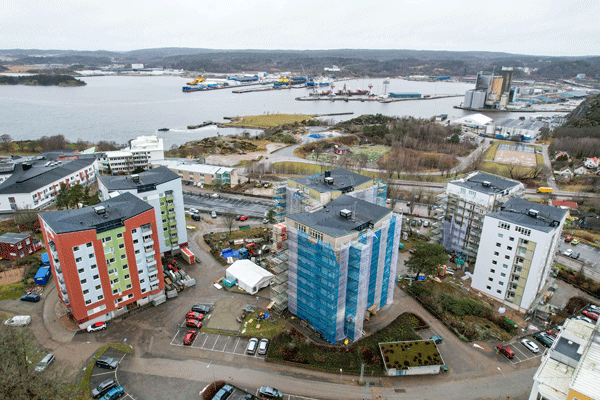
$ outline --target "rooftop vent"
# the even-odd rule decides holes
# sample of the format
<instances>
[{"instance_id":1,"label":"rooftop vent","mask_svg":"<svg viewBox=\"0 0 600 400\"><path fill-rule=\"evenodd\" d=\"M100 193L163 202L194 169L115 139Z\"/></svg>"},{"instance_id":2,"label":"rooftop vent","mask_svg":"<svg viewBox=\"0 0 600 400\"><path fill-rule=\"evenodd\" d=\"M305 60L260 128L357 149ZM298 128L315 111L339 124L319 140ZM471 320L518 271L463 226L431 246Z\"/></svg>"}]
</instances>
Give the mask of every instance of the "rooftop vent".
<instances>
[{"instance_id":1,"label":"rooftop vent","mask_svg":"<svg viewBox=\"0 0 600 400\"><path fill-rule=\"evenodd\" d=\"M140 181L139 176L138 174L134 174L130 176L132 177L130 178L134 181L132 182L139 183Z\"/></svg>"},{"instance_id":2,"label":"rooftop vent","mask_svg":"<svg viewBox=\"0 0 600 400\"><path fill-rule=\"evenodd\" d=\"M324 175L325 177L326 178L331 177L331 171L325 171Z\"/></svg>"},{"instance_id":3,"label":"rooftop vent","mask_svg":"<svg viewBox=\"0 0 600 400\"><path fill-rule=\"evenodd\" d=\"M492 184L488 181L483 181L482 183L483 187L490 187L491 185Z\"/></svg>"},{"instance_id":4,"label":"rooftop vent","mask_svg":"<svg viewBox=\"0 0 600 400\"><path fill-rule=\"evenodd\" d=\"M334 183L334 178L330 177L326 177L325 179L325 183L331 185L335 184Z\"/></svg>"},{"instance_id":5,"label":"rooftop vent","mask_svg":"<svg viewBox=\"0 0 600 400\"><path fill-rule=\"evenodd\" d=\"M101 215L106 213L106 210L104 206L96 206L95 208L94 206L94 211L97 215Z\"/></svg>"},{"instance_id":6,"label":"rooftop vent","mask_svg":"<svg viewBox=\"0 0 600 400\"><path fill-rule=\"evenodd\" d=\"M531 210L528 210L528 215L533 218L537 218L539 213L539 211L533 209L529 209Z\"/></svg>"},{"instance_id":7,"label":"rooftop vent","mask_svg":"<svg viewBox=\"0 0 600 400\"><path fill-rule=\"evenodd\" d=\"M340 216L347 219L351 219L352 215L352 211L347 209L344 209L340 210Z\"/></svg>"}]
</instances>

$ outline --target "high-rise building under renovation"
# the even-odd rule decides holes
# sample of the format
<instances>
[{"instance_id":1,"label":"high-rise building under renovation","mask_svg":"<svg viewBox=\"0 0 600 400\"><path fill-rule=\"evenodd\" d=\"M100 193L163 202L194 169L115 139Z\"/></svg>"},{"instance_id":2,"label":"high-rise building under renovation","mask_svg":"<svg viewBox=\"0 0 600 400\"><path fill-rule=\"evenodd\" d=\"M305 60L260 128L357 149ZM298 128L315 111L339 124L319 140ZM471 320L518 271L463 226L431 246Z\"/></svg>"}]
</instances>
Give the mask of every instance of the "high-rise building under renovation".
<instances>
[{"instance_id":1,"label":"high-rise building under renovation","mask_svg":"<svg viewBox=\"0 0 600 400\"><path fill-rule=\"evenodd\" d=\"M393 301L394 285L398 254L397 250L401 231L401 216L394 214L390 209L343 194L314 212L303 212L286 216L288 280L287 284L288 306L290 312L307 321L328 341L333 342L347 338L357 340L364 334L363 322L373 312Z\"/></svg>"}]
</instances>

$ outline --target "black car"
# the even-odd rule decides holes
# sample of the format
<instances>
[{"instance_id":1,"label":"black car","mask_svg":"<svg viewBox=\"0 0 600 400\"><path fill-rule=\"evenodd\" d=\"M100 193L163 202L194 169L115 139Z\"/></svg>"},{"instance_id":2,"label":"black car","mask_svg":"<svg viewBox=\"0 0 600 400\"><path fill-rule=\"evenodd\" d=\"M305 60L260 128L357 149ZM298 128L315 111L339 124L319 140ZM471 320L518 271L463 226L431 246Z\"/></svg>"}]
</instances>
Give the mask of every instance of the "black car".
<instances>
[{"instance_id":1,"label":"black car","mask_svg":"<svg viewBox=\"0 0 600 400\"><path fill-rule=\"evenodd\" d=\"M549 348L553 345L554 341L554 338L550 335L543 332L540 332L533 334L533 338L546 347Z\"/></svg>"},{"instance_id":2,"label":"black car","mask_svg":"<svg viewBox=\"0 0 600 400\"><path fill-rule=\"evenodd\" d=\"M112 379L107 379L99 384L96 388L92 389L91 394L91 396L95 399L99 398L105 394L111 389L117 386L116 380Z\"/></svg>"},{"instance_id":3,"label":"black car","mask_svg":"<svg viewBox=\"0 0 600 400\"><path fill-rule=\"evenodd\" d=\"M28 293L20 297L21 302L22 301L33 302L39 302L40 300L40 296L36 294L30 293Z\"/></svg>"},{"instance_id":4,"label":"black car","mask_svg":"<svg viewBox=\"0 0 600 400\"><path fill-rule=\"evenodd\" d=\"M574 253L576 252L572 253L570 257L574 259L579 259L580 255L580 253L578 252Z\"/></svg>"},{"instance_id":5,"label":"black car","mask_svg":"<svg viewBox=\"0 0 600 400\"><path fill-rule=\"evenodd\" d=\"M118 360L113 359L113 358L101 356L97 359L95 364L97 367L109 369L115 369L118 365L119 364Z\"/></svg>"},{"instance_id":6,"label":"black car","mask_svg":"<svg viewBox=\"0 0 600 400\"><path fill-rule=\"evenodd\" d=\"M196 312L203 314L206 314L210 313L211 309L212 308L208 305L194 305L191 309L191 311Z\"/></svg>"},{"instance_id":7,"label":"black car","mask_svg":"<svg viewBox=\"0 0 600 400\"><path fill-rule=\"evenodd\" d=\"M254 400L257 398L254 395L250 394L246 394L243 398L242 400Z\"/></svg>"}]
</instances>

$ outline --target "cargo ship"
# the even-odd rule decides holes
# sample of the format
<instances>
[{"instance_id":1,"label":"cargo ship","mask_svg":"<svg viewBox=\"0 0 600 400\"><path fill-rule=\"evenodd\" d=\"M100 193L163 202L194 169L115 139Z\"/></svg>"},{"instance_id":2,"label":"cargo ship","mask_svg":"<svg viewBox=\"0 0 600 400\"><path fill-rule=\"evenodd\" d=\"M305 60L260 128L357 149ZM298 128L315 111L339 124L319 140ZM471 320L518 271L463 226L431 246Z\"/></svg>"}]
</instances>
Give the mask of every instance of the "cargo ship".
<instances>
[{"instance_id":1,"label":"cargo ship","mask_svg":"<svg viewBox=\"0 0 600 400\"><path fill-rule=\"evenodd\" d=\"M352 96L357 95L365 95L369 94L369 91L367 90L357 90L355 91L347 91L348 95Z\"/></svg>"},{"instance_id":2,"label":"cargo ship","mask_svg":"<svg viewBox=\"0 0 600 400\"><path fill-rule=\"evenodd\" d=\"M198 85L200 86L184 86L181 90L185 93L189 92L193 92L205 90L207 89L207 87L203 85Z\"/></svg>"}]
</instances>

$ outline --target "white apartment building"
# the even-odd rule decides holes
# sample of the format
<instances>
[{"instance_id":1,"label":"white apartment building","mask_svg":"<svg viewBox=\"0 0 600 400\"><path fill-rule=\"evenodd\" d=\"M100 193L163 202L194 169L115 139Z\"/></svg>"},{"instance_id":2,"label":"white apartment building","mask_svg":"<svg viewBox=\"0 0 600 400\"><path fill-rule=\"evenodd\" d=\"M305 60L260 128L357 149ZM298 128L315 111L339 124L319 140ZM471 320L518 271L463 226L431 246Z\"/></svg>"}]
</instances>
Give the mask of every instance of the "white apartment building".
<instances>
[{"instance_id":1,"label":"white apartment building","mask_svg":"<svg viewBox=\"0 0 600 400\"><path fill-rule=\"evenodd\" d=\"M473 263L478 250L483 222L483 217L490 212L495 211L511 197L521 197L524 191L524 185L517 181L482 172L475 172L464 178L448 183L446 192L437 196L437 203L439 207L434 217L436 221L432 227L432 240L455 252L464 254L466 259L465 267Z\"/></svg>"},{"instance_id":2,"label":"white apartment building","mask_svg":"<svg viewBox=\"0 0 600 400\"><path fill-rule=\"evenodd\" d=\"M534 383L528 400L600 400L600 327L597 322L593 324L573 319L566 319L562 329L552 347L543 356L539 367L533 378Z\"/></svg>"},{"instance_id":3,"label":"white apartment building","mask_svg":"<svg viewBox=\"0 0 600 400\"><path fill-rule=\"evenodd\" d=\"M157 228L164 233L159 235L160 253L177 250L181 247L187 247L188 242L185 219L185 214L181 181L181 177L165 167L160 167L137 174L126 176L99 176L99 188L105 201L124 193L130 193L149 204L154 208Z\"/></svg>"},{"instance_id":4,"label":"white apartment building","mask_svg":"<svg viewBox=\"0 0 600 400\"><path fill-rule=\"evenodd\" d=\"M233 187L239 185L239 177L237 169L228 167L208 165L182 161L180 160L170 160L168 159L155 162L153 168L160 166L164 166L180 176L184 181L199 185L219 185Z\"/></svg>"},{"instance_id":5,"label":"white apartment building","mask_svg":"<svg viewBox=\"0 0 600 400\"><path fill-rule=\"evenodd\" d=\"M479 246L471 287L480 292L494 298L519 311L525 311L530 308L546 281L551 271L553 259L566 217L568 212L560 208L511 197L500 210L485 216L481 236L481 243L486 244Z\"/></svg>"},{"instance_id":6,"label":"white apartment building","mask_svg":"<svg viewBox=\"0 0 600 400\"><path fill-rule=\"evenodd\" d=\"M18 209L42 209L54 203L62 182L68 186L79 184L86 186L94 182L97 174L97 160L91 157L78 159L61 161L35 160L19 163L15 163L11 173L0 185L0 212L13 212Z\"/></svg>"},{"instance_id":7,"label":"white apartment building","mask_svg":"<svg viewBox=\"0 0 600 400\"><path fill-rule=\"evenodd\" d=\"M116 151L105 151L100 159L100 170L104 172L110 171L113 172L122 172L131 173L137 168L149 169L151 164L156 161L164 160L164 152L163 139L159 139L155 134L151 136L140 136L130 142L129 148Z\"/></svg>"}]
</instances>

